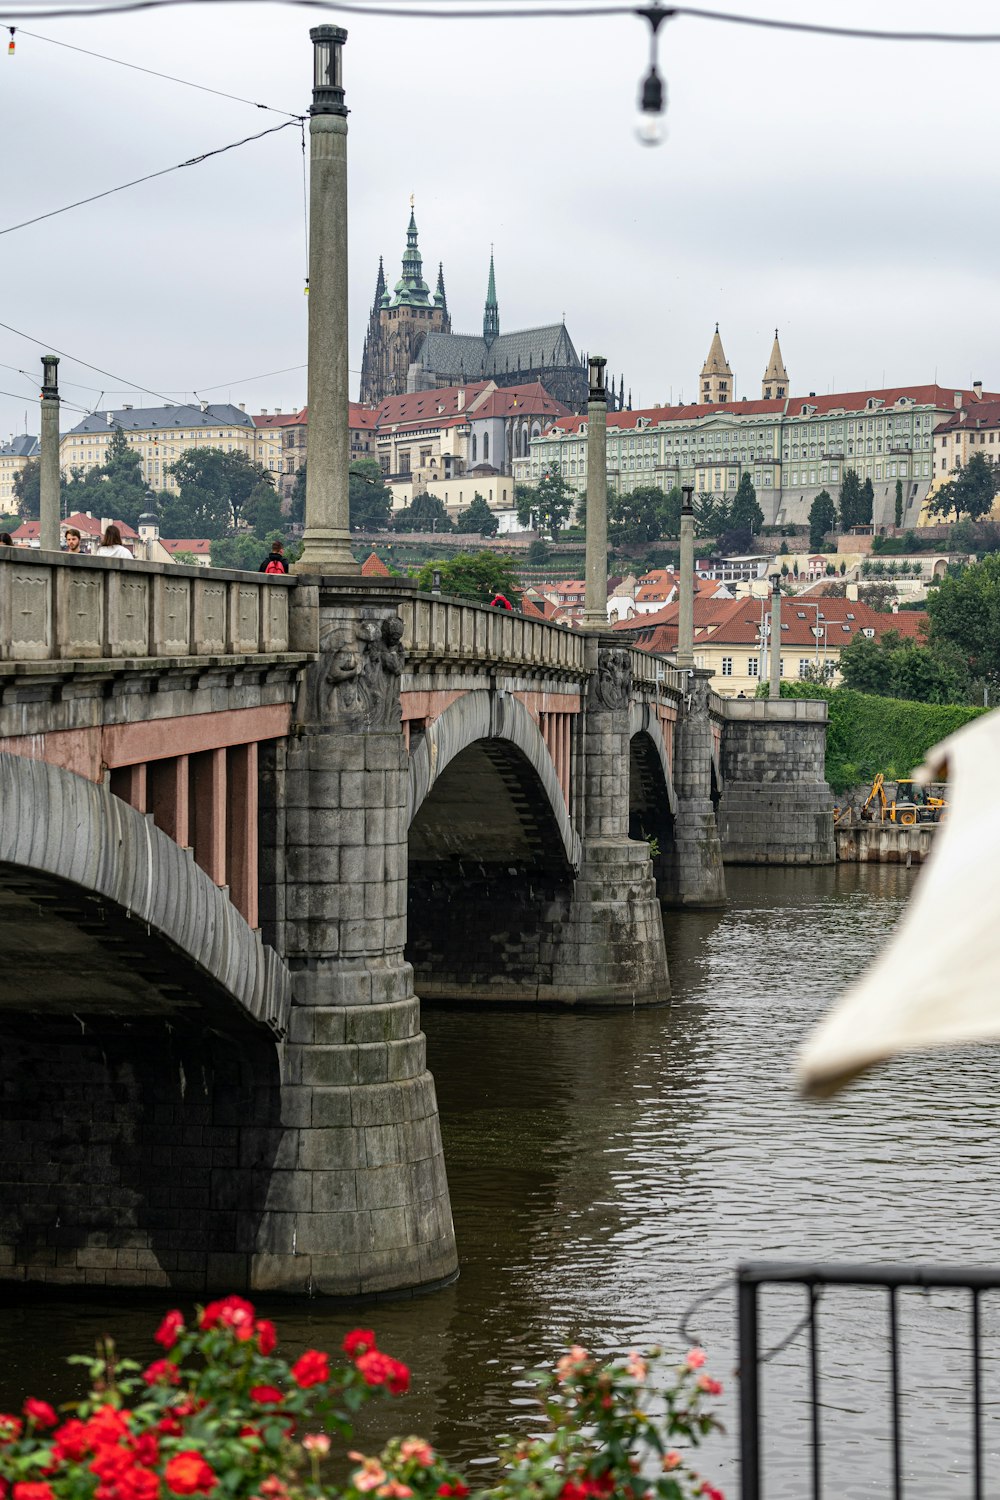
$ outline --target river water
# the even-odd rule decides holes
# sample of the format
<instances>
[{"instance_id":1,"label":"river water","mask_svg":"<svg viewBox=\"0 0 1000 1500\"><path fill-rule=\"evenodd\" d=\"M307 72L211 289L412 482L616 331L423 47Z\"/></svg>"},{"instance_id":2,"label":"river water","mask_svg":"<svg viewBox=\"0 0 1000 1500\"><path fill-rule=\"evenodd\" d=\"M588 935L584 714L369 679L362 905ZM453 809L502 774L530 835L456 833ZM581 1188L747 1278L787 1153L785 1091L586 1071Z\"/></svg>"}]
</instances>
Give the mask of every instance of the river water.
<instances>
[{"instance_id":1,"label":"river water","mask_svg":"<svg viewBox=\"0 0 1000 1500\"><path fill-rule=\"evenodd\" d=\"M823 1106L799 1101L790 1083L794 1050L814 1020L886 941L916 877L902 868L840 866L819 871L727 871L731 903L725 912L673 916L668 941L674 997L671 1008L612 1014L427 1010L424 1019L439 1098L463 1274L440 1293L365 1309L385 1348L413 1365L414 1389L404 1402L372 1419L363 1439L371 1445L392 1429L426 1432L449 1456L475 1465L487 1459L490 1436L531 1421L524 1372L576 1340L603 1354L659 1343L683 1353L677 1324L695 1299L716 1290L689 1320L725 1387L727 1433L703 1449L703 1472L735 1494L734 1299L726 1280L741 1257L998 1262L998 1051L984 1046L893 1062ZM959 1293L906 1296L903 1305L906 1495L968 1495L969 1383L966 1305ZM890 1494L884 1294L847 1290L829 1294L822 1310L827 1495ZM0 1305L0 1406L25 1393L67 1395L73 1386L60 1359L111 1326L121 1346L145 1356L164 1297L151 1302L11 1300ZM808 1493L803 1337L766 1367L765 1496L791 1499ZM357 1315L317 1303L269 1305L291 1350L311 1343L332 1348ZM987 1494L999 1495L1000 1296L986 1302ZM802 1292L773 1293L762 1315L764 1343L777 1343L802 1313Z\"/></svg>"}]
</instances>

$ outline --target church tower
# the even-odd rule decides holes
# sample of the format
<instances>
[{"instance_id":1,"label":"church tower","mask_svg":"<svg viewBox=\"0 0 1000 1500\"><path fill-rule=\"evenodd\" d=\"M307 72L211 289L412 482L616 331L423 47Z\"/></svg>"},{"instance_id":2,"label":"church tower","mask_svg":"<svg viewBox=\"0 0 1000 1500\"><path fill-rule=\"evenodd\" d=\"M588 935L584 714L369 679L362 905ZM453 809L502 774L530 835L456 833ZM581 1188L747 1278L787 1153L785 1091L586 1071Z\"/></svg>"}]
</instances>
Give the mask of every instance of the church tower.
<instances>
[{"instance_id":1,"label":"church tower","mask_svg":"<svg viewBox=\"0 0 1000 1500\"><path fill-rule=\"evenodd\" d=\"M776 327L774 342L769 362L762 381L762 395L764 399L779 399L788 397L789 383L780 348L777 329Z\"/></svg>"},{"instance_id":2,"label":"church tower","mask_svg":"<svg viewBox=\"0 0 1000 1500\"><path fill-rule=\"evenodd\" d=\"M409 367L417 358L426 335L431 332L450 333L451 329L444 288L443 267L439 266L437 289L432 298L424 278L412 197L411 211L400 277L391 293L387 287L381 260L375 296L363 353L360 398L365 405L378 406L387 396L406 394Z\"/></svg>"},{"instance_id":3,"label":"church tower","mask_svg":"<svg viewBox=\"0 0 1000 1500\"><path fill-rule=\"evenodd\" d=\"M703 404L723 404L731 402L733 398L733 381L732 372L725 356L719 333L719 327L717 323L707 359L702 369L699 387L699 401Z\"/></svg>"},{"instance_id":4,"label":"church tower","mask_svg":"<svg viewBox=\"0 0 1000 1500\"><path fill-rule=\"evenodd\" d=\"M494 260L492 246L491 251L488 284L483 323L483 337L488 345L493 343L499 336L500 329L499 322L499 312L495 284Z\"/></svg>"}]
</instances>

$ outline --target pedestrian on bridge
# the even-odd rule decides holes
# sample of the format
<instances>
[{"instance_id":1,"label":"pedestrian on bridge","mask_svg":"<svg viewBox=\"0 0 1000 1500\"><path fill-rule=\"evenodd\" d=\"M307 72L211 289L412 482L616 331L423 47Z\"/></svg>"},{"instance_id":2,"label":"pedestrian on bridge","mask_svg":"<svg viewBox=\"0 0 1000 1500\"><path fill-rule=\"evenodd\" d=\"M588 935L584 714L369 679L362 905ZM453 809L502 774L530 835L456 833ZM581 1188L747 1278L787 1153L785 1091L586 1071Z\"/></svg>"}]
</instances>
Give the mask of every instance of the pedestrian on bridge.
<instances>
[{"instance_id":1,"label":"pedestrian on bridge","mask_svg":"<svg viewBox=\"0 0 1000 1500\"><path fill-rule=\"evenodd\" d=\"M0 546L8 546L13 547L14 543L12 537L8 532L0 532Z\"/></svg>"},{"instance_id":2,"label":"pedestrian on bridge","mask_svg":"<svg viewBox=\"0 0 1000 1500\"><path fill-rule=\"evenodd\" d=\"M497 608L513 612L513 606L510 600L498 591L490 601L490 607Z\"/></svg>"},{"instance_id":3,"label":"pedestrian on bridge","mask_svg":"<svg viewBox=\"0 0 1000 1500\"><path fill-rule=\"evenodd\" d=\"M121 533L117 525L111 524L105 529L102 539L101 544L96 550L96 555L100 556L133 559L133 554L123 543Z\"/></svg>"},{"instance_id":4,"label":"pedestrian on bridge","mask_svg":"<svg viewBox=\"0 0 1000 1500\"><path fill-rule=\"evenodd\" d=\"M261 563L258 570L265 574L287 574L289 570L287 562L283 555L284 549L282 541L276 538L272 543L270 553Z\"/></svg>"}]
</instances>

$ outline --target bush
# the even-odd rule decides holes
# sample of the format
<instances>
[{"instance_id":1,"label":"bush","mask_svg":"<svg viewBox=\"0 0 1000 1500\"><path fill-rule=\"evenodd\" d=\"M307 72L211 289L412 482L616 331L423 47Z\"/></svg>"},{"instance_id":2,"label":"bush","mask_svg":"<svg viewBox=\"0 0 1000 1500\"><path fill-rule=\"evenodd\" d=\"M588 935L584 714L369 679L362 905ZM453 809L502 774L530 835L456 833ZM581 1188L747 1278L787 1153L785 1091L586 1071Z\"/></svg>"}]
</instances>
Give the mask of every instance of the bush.
<instances>
[{"instance_id":1,"label":"bush","mask_svg":"<svg viewBox=\"0 0 1000 1500\"><path fill-rule=\"evenodd\" d=\"M826 756L826 779L833 791L838 794L862 782L869 782L879 770L889 779L909 776L925 757L928 750L985 710L958 705L934 705L864 694L845 688L830 688L815 684L781 683L781 697L825 698L830 706Z\"/></svg>"},{"instance_id":2,"label":"bush","mask_svg":"<svg viewBox=\"0 0 1000 1500\"><path fill-rule=\"evenodd\" d=\"M161 1500L190 1496L220 1500L360 1500L369 1493L396 1500L462 1499L471 1493L464 1478L422 1438L393 1439L376 1458L349 1449L353 1419L366 1400L405 1393L410 1377L406 1366L377 1349L372 1330L355 1329L342 1340L346 1360L334 1363L326 1352L309 1348L290 1366L276 1354L276 1329L239 1296L230 1296L200 1309L191 1327L177 1309L167 1313L154 1337L165 1353L146 1368L118 1357L109 1339L100 1341L96 1359L75 1359L89 1369L91 1393L61 1417L46 1401L29 1396L20 1415L0 1414L0 1493L12 1500ZM721 1385L702 1372L704 1353L693 1347L666 1387L657 1389L649 1377L660 1351L603 1367L578 1345L559 1361L554 1372L533 1374L539 1410L524 1437L504 1440L490 1488L477 1491L482 1500L600 1500L643 1495L661 1500L724 1499L670 1443L677 1438L695 1445L719 1425L703 1398L721 1393ZM333 1459L347 1478L339 1482L325 1465L336 1437L350 1450Z\"/></svg>"}]
</instances>

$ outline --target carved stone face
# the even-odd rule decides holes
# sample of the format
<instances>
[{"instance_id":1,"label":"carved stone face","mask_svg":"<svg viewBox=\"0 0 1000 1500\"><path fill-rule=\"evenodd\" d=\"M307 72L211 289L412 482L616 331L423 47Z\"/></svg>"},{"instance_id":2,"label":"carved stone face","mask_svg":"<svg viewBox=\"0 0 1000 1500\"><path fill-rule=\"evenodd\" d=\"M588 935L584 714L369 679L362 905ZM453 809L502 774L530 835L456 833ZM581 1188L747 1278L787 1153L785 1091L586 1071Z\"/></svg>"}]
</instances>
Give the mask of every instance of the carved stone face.
<instances>
[{"instance_id":1,"label":"carved stone face","mask_svg":"<svg viewBox=\"0 0 1000 1500\"><path fill-rule=\"evenodd\" d=\"M344 642L332 649L328 662L326 678L328 684L335 687L355 678L359 675L361 668L361 659L352 642Z\"/></svg>"}]
</instances>

